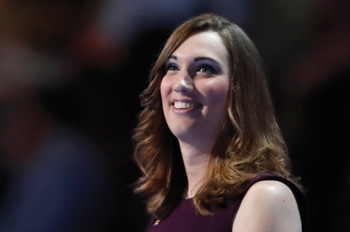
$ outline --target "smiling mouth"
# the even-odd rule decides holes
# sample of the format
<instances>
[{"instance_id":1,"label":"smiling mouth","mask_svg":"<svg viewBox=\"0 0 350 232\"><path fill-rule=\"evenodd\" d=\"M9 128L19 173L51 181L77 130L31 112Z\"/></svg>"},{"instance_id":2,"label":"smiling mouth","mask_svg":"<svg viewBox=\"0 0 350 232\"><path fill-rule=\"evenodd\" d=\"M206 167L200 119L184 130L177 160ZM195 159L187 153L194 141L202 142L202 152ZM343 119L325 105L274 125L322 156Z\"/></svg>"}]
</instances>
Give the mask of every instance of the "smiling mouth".
<instances>
[{"instance_id":1,"label":"smiling mouth","mask_svg":"<svg viewBox=\"0 0 350 232\"><path fill-rule=\"evenodd\" d=\"M172 102L174 103L172 104L175 110L187 111L191 111L199 108L203 105L199 104L196 104L191 102L187 102L175 101L176 102Z\"/></svg>"},{"instance_id":2,"label":"smiling mouth","mask_svg":"<svg viewBox=\"0 0 350 232\"><path fill-rule=\"evenodd\" d=\"M193 103L183 102L174 102L174 107L178 109L185 109L194 108L195 105Z\"/></svg>"}]
</instances>

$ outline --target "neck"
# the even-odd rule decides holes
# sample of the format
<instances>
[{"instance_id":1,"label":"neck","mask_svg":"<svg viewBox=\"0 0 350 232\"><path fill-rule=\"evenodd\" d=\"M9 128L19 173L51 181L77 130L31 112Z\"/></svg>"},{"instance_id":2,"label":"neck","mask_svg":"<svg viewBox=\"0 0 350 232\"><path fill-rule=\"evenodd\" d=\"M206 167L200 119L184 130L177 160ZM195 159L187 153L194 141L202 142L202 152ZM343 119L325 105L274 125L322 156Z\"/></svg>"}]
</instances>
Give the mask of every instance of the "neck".
<instances>
[{"instance_id":1,"label":"neck","mask_svg":"<svg viewBox=\"0 0 350 232\"><path fill-rule=\"evenodd\" d=\"M187 198L192 198L196 193L199 188L202 184L205 176L207 172L209 160L212 152L204 147L199 148L188 143L182 142L184 141L179 141L181 151L184 163L184 165L188 181Z\"/></svg>"}]
</instances>

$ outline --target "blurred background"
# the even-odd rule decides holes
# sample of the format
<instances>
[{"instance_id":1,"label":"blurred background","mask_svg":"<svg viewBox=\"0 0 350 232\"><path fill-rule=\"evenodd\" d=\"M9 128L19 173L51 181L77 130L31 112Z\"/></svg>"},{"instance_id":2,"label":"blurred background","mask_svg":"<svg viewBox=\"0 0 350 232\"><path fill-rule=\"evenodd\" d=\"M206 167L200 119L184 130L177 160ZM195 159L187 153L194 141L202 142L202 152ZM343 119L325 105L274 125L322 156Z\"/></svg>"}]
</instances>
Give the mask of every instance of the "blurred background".
<instances>
[{"instance_id":1,"label":"blurred background","mask_svg":"<svg viewBox=\"0 0 350 232\"><path fill-rule=\"evenodd\" d=\"M277 117L289 147L294 173L300 177L305 189L308 202L307 231L350 231L350 221L349 116L350 19L349 14L350 2L346 0L297 0L293 1L259 0L93 0L0 0L0 231L8 232L23 231L118 231L122 228L132 231L143 231L148 221L141 199L132 194L132 185L140 174L132 159L133 146L131 136L140 108L138 94L146 87L149 72L166 39L174 28L186 19L201 13L212 12L222 15L241 26L254 41L263 58L276 108Z\"/></svg>"}]
</instances>

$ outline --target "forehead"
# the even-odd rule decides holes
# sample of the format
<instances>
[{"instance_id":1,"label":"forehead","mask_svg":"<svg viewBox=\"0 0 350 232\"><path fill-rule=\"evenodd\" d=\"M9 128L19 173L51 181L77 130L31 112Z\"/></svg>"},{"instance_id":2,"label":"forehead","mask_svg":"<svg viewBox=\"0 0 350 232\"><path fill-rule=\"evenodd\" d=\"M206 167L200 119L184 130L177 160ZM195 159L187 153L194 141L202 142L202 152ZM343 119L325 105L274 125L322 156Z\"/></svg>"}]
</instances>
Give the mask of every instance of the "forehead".
<instances>
[{"instance_id":1,"label":"forehead","mask_svg":"<svg viewBox=\"0 0 350 232\"><path fill-rule=\"evenodd\" d=\"M211 31L206 31L204 32L196 33L188 38L174 51L172 55L176 56L178 58L193 58L201 56L208 57L223 62L228 63L228 52L224 43L221 37L217 32Z\"/></svg>"}]
</instances>

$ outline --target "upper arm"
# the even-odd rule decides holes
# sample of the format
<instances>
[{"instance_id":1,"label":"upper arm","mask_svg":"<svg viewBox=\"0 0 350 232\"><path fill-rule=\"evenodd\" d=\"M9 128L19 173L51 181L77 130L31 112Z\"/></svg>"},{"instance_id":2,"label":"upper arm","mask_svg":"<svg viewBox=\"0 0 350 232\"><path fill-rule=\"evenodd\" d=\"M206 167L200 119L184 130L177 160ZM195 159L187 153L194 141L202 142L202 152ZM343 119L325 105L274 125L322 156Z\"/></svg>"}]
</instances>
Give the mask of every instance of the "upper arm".
<instances>
[{"instance_id":1,"label":"upper arm","mask_svg":"<svg viewBox=\"0 0 350 232\"><path fill-rule=\"evenodd\" d=\"M282 232L290 231L297 232L302 231L301 226L301 221L297 204L294 196L291 190L284 184L278 181L269 180L267 181L261 181L254 184L248 191L243 199L240 207L234 220L232 231L235 232L239 232L243 231L248 232L258 231L263 232Z\"/></svg>"}]
</instances>

